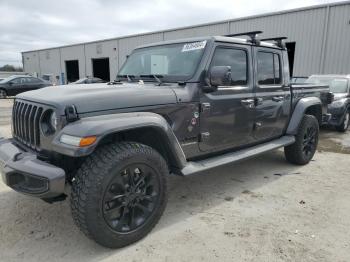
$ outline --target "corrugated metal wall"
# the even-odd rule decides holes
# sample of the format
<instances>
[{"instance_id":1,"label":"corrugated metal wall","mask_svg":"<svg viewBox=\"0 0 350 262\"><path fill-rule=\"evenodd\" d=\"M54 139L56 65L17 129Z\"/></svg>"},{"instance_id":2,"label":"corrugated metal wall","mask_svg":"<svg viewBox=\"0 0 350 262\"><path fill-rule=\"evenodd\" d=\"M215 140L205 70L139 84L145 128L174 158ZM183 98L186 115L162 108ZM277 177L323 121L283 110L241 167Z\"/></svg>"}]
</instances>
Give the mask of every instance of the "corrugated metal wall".
<instances>
[{"instance_id":1,"label":"corrugated metal wall","mask_svg":"<svg viewBox=\"0 0 350 262\"><path fill-rule=\"evenodd\" d=\"M346 5L336 6L330 8L329 13L328 36L325 43L325 51L324 72L331 73L346 74L350 74L350 4Z\"/></svg>"},{"instance_id":2,"label":"corrugated metal wall","mask_svg":"<svg viewBox=\"0 0 350 262\"><path fill-rule=\"evenodd\" d=\"M230 33L256 30L260 30L264 32L263 37L267 38L277 36L284 36L288 37L287 42L296 42L294 64L294 75L302 76L317 73L319 72L320 57L322 45L323 26L322 26L325 14L325 7L316 9L276 15L231 22L230 25Z\"/></svg>"},{"instance_id":3,"label":"corrugated metal wall","mask_svg":"<svg viewBox=\"0 0 350 262\"><path fill-rule=\"evenodd\" d=\"M23 53L24 68L26 72L44 74L51 70L58 75L58 68L65 74L65 61L78 59L80 76L92 75L92 58L109 57L111 79L115 78L117 71L123 64L128 54L137 46L159 41L200 36L219 35L256 30L264 31L263 37L288 36L287 42L296 42L296 46L294 62L294 75L305 76L318 73L339 73L350 74L350 1L342 3L325 5L291 11L282 12L203 25L145 34L64 47L48 50L51 55L47 60L47 50L28 52ZM96 54L97 45L101 45L102 53Z\"/></svg>"}]
</instances>

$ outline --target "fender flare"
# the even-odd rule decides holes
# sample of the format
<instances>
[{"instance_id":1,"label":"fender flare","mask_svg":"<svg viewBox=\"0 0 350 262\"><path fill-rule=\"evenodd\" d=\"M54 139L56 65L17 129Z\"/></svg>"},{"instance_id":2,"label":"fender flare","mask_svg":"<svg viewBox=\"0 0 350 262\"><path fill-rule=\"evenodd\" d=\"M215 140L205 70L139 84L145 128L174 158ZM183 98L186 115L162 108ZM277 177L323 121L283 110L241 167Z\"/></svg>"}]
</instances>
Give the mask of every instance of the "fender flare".
<instances>
[{"instance_id":1,"label":"fender flare","mask_svg":"<svg viewBox=\"0 0 350 262\"><path fill-rule=\"evenodd\" d=\"M298 129L300 124L307 109L312 106L318 105L322 107L322 103L319 97L307 97L305 98L301 98L297 103L295 107L287 128L286 134L291 135L295 135L298 133Z\"/></svg>"},{"instance_id":2,"label":"fender flare","mask_svg":"<svg viewBox=\"0 0 350 262\"><path fill-rule=\"evenodd\" d=\"M186 164L186 157L173 131L164 117L156 113L144 112L133 112L131 113L122 113L97 116L83 118L64 127L55 138L53 142L54 151L66 155L74 157L79 157L86 156L92 153L98 145L101 140L108 135L123 131L134 130L138 128L150 127L155 129L162 134L163 141L165 139L166 146L176 163L173 163L176 168L183 168ZM97 140L93 145L86 147L76 147L61 143L59 140L62 134L80 137L97 136Z\"/></svg>"}]
</instances>

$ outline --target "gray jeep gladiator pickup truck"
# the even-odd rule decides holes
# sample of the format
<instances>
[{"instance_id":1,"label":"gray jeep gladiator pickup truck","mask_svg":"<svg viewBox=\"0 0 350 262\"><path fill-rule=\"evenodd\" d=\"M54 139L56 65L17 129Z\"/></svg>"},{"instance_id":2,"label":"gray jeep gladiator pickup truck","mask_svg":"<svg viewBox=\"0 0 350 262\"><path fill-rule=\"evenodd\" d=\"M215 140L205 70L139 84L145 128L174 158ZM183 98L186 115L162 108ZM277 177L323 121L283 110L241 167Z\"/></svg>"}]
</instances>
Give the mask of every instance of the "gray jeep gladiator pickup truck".
<instances>
[{"instance_id":1,"label":"gray jeep gladiator pickup truck","mask_svg":"<svg viewBox=\"0 0 350 262\"><path fill-rule=\"evenodd\" d=\"M247 39L225 36L195 38L157 43L137 48L127 59L114 82L98 84L52 87L20 94L15 99L12 116L13 139L0 139L0 168L4 183L16 191L51 202L62 200L69 194L73 218L79 228L88 236L103 246L114 248L125 246L140 239L150 232L159 220L165 208L167 200L166 175L171 174L186 176L238 161L284 146L286 160L297 165L307 164L315 153L318 141L319 127L332 97L328 86L314 85L291 85L290 81L287 52L281 38L262 40L257 39L257 32L250 32Z\"/></svg>"}]
</instances>

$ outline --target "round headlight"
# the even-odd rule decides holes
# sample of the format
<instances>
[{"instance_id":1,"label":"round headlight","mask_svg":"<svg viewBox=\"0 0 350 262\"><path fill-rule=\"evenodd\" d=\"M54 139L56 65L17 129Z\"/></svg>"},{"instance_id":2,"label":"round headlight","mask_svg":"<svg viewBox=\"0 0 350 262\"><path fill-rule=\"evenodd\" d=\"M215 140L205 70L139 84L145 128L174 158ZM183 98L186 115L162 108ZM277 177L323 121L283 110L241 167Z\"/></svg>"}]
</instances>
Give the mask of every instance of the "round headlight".
<instances>
[{"instance_id":1,"label":"round headlight","mask_svg":"<svg viewBox=\"0 0 350 262\"><path fill-rule=\"evenodd\" d=\"M41 120L41 125L40 123L42 133L46 136L54 134L56 132L58 125L58 119L56 114L53 110L49 109L50 110L45 111Z\"/></svg>"},{"instance_id":2,"label":"round headlight","mask_svg":"<svg viewBox=\"0 0 350 262\"><path fill-rule=\"evenodd\" d=\"M51 128L54 130L52 131L56 131L57 130L58 120L56 113L53 111L51 114L50 118L50 122Z\"/></svg>"}]
</instances>

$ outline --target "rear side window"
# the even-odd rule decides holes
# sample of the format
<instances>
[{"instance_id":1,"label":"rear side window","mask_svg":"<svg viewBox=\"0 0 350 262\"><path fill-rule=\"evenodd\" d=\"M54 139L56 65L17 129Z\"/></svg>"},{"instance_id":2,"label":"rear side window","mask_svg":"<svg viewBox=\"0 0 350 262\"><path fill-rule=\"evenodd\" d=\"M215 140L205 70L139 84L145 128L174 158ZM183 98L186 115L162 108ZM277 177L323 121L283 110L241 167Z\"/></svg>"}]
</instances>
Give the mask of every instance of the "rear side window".
<instances>
[{"instance_id":1,"label":"rear side window","mask_svg":"<svg viewBox=\"0 0 350 262\"><path fill-rule=\"evenodd\" d=\"M270 85L281 84L282 81L281 76L280 56L277 54L272 53L268 52L258 52L257 58L257 62L258 84L261 85Z\"/></svg>"},{"instance_id":2,"label":"rear side window","mask_svg":"<svg viewBox=\"0 0 350 262\"><path fill-rule=\"evenodd\" d=\"M247 85L248 80L247 52L243 50L239 49L224 48L219 47L215 51L211 65L211 67L216 66L231 66L231 86L243 85Z\"/></svg>"}]
</instances>

